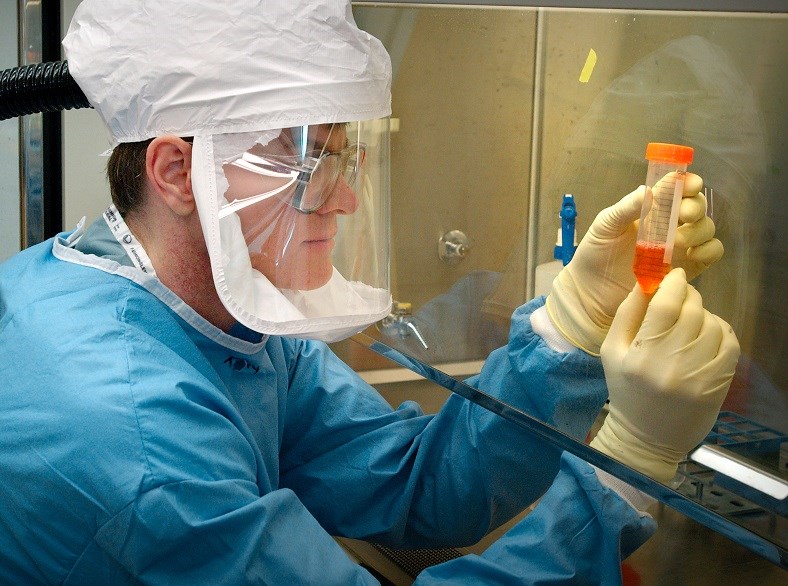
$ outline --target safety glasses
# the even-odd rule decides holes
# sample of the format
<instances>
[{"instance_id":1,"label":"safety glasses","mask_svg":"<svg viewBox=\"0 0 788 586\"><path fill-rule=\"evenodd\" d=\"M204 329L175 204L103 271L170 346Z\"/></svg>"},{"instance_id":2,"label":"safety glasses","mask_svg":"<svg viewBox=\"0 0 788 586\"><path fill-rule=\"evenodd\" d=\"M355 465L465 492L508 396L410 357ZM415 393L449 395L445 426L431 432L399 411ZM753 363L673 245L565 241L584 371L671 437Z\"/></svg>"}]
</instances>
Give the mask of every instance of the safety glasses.
<instances>
[{"instance_id":1,"label":"safety glasses","mask_svg":"<svg viewBox=\"0 0 788 586\"><path fill-rule=\"evenodd\" d=\"M342 176L348 186L353 187L366 158L366 146L362 143L353 143L336 152L314 151L297 155L265 154L259 155L246 151L234 159L225 162L225 165L230 165L254 175L259 189L253 189L258 194L234 200L223 205L219 212L219 218L274 196L303 213L312 213L322 207Z\"/></svg>"}]
</instances>

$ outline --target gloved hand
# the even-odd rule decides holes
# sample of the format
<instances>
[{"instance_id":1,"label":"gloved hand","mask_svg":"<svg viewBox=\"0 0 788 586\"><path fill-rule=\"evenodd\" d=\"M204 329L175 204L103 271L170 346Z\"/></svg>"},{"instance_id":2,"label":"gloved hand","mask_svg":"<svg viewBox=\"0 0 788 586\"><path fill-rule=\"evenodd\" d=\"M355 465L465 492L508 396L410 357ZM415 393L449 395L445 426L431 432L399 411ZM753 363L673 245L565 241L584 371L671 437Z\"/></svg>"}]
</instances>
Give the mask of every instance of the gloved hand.
<instances>
[{"instance_id":1,"label":"gloved hand","mask_svg":"<svg viewBox=\"0 0 788 586\"><path fill-rule=\"evenodd\" d=\"M731 382L739 355L738 341L731 327L725 321L703 309L701 295L687 283L683 269L674 269L664 278L650 302L638 285L621 305L600 351L610 396L609 414L591 446L662 482L670 480L675 474L678 462L709 433L714 423Z\"/></svg>"},{"instance_id":2,"label":"gloved hand","mask_svg":"<svg viewBox=\"0 0 788 586\"><path fill-rule=\"evenodd\" d=\"M556 277L546 303L547 311L554 325L570 343L592 355L597 355L619 305L631 290L635 282L633 265L638 223L646 187L641 186L612 206L600 211L580 243L572 260ZM722 257L723 245L714 237L715 229L713 221L706 216L706 199L700 192L703 185L702 178L687 172L680 210L672 266L684 268L690 280Z\"/></svg>"}]
</instances>

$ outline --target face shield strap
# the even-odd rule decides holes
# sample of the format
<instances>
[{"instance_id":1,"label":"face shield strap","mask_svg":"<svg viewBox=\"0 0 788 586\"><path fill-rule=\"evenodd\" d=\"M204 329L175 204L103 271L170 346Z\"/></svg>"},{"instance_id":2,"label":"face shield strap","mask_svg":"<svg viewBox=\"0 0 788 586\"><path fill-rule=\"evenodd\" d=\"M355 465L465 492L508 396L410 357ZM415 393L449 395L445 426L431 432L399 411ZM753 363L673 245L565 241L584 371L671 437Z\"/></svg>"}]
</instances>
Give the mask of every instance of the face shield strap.
<instances>
[{"instance_id":1,"label":"face shield strap","mask_svg":"<svg viewBox=\"0 0 788 586\"><path fill-rule=\"evenodd\" d=\"M219 211L219 219L223 218L244 208L274 196L290 188L294 183L298 181L297 177L290 176L286 184L276 189L247 198L241 199L234 199L233 201L224 203Z\"/></svg>"}]
</instances>

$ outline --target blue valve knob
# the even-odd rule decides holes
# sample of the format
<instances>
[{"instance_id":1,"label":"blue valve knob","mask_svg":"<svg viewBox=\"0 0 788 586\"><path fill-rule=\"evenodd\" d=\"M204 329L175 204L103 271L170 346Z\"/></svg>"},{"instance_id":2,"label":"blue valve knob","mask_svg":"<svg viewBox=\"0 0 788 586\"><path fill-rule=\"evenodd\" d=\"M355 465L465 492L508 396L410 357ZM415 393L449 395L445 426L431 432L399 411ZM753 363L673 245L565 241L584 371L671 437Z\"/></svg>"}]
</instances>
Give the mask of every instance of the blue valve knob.
<instances>
[{"instance_id":1,"label":"blue valve knob","mask_svg":"<svg viewBox=\"0 0 788 586\"><path fill-rule=\"evenodd\" d=\"M562 261L565 267L571 260L577 247L574 245L575 235L575 220L577 213L575 201L572 194L564 194L562 202L562 207L559 216L561 219L561 241L555 246L554 253L554 258Z\"/></svg>"}]
</instances>

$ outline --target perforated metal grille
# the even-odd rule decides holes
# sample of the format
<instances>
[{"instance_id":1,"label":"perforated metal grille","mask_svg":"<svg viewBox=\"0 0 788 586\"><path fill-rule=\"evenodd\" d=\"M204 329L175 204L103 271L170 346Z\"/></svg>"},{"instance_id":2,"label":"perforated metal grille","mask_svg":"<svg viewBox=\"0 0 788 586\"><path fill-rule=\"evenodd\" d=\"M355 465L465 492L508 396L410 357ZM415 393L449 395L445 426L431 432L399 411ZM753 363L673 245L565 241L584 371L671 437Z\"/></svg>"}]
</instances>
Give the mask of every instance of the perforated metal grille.
<instances>
[{"instance_id":1,"label":"perforated metal grille","mask_svg":"<svg viewBox=\"0 0 788 586\"><path fill-rule=\"evenodd\" d=\"M433 549L394 549L378 544L372 543L373 546L409 575L415 578L420 572L429 567L455 559L462 556L461 552L453 548Z\"/></svg>"}]
</instances>

